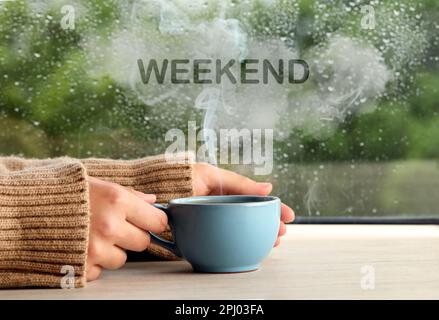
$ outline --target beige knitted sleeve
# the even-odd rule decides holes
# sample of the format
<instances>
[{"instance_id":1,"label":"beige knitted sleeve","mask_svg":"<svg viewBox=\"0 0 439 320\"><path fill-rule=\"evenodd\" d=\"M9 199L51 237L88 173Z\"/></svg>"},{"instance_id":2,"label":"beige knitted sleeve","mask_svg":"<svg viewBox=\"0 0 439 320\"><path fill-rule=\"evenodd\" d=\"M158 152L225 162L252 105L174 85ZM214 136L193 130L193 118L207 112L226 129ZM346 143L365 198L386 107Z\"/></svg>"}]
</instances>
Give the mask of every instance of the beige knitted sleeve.
<instances>
[{"instance_id":1,"label":"beige knitted sleeve","mask_svg":"<svg viewBox=\"0 0 439 320\"><path fill-rule=\"evenodd\" d=\"M192 168L190 154L183 154L176 159L178 163L169 163L163 155L128 161L122 160L94 159L75 160L68 158L62 158L46 160L26 160L14 157L0 158L0 287L59 287L64 283L70 286L73 282L77 288L85 284L85 270L88 244L89 212L87 175L114 182L143 192L156 194L158 202L164 203L174 198L191 196L193 192L192 183ZM177 259L173 254L152 244L148 250L152 253L166 259ZM161 235L168 239L172 238L169 229Z\"/></svg>"},{"instance_id":2,"label":"beige knitted sleeve","mask_svg":"<svg viewBox=\"0 0 439 320\"><path fill-rule=\"evenodd\" d=\"M166 203L172 199L193 196L192 173L194 157L193 153L182 153L174 156L171 162L166 159L164 155L153 156L135 160L81 159L86 168L88 175L125 186L146 193L156 194L158 203ZM178 259L174 254L154 244L150 244L147 251L163 259L170 260L174 260ZM168 240L172 240L172 236L169 225L166 231L159 235Z\"/></svg>"},{"instance_id":3,"label":"beige knitted sleeve","mask_svg":"<svg viewBox=\"0 0 439 320\"><path fill-rule=\"evenodd\" d=\"M139 191L146 193L156 194L158 203L166 203L170 200L175 198L188 197L193 194L192 179L192 165L193 157L191 153L182 153L174 157L172 162L167 160L164 155L159 155L133 160L86 159L81 160L85 166L88 175L108 181L114 182L127 187L131 187Z\"/></svg>"},{"instance_id":4,"label":"beige knitted sleeve","mask_svg":"<svg viewBox=\"0 0 439 320\"><path fill-rule=\"evenodd\" d=\"M88 190L85 169L80 161L64 158L44 161L24 160L17 158L0 158L0 287L60 287L62 283L70 286L74 283L76 287L83 286L86 260L89 218Z\"/></svg>"}]
</instances>

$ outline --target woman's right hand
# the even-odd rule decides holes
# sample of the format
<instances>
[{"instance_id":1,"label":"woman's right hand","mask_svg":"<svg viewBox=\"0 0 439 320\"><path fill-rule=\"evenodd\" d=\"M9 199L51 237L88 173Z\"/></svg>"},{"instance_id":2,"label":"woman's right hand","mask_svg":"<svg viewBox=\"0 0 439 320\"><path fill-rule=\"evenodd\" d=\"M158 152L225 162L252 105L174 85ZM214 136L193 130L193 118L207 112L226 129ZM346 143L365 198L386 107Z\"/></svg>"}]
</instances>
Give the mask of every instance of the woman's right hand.
<instances>
[{"instance_id":1,"label":"woman's right hand","mask_svg":"<svg viewBox=\"0 0 439 320\"><path fill-rule=\"evenodd\" d=\"M91 281L98 278L103 268L110 269L118 269L125 264L127 256L125 250L142 251L146 249L150 242L150 237L147 231L158 233L165 231L167 224L167 217L165 213L152 205L156 199L155 195L142 193L119 185L92 177L88 177L90 206L90 224L86 273L87 280Z\"/></svg>"}]
</instances>

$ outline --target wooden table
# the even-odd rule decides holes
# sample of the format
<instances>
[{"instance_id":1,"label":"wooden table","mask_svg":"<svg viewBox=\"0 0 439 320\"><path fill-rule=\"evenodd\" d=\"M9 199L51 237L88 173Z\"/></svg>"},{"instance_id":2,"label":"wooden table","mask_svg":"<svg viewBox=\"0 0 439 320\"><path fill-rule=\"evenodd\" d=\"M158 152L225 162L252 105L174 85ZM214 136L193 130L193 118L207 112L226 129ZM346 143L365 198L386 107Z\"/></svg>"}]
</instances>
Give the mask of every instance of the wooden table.
<instances>
[{"instance_id":1,"label":"wooden table","mask_svg":"<svg viewBox=\"0 0 439 320\"><path fill-rule=\"evenodd\" d=\"M290 225L280 247L273 250L269 257L258 271L238 274L197 274L192 272L189 264L183 261L175 262L152 262L128 263L123 269L115 271L106 271L99 280L88 284L87 288L77 289L0 290L0 299L346 299L394 299L422 299L439 298L439 226L329 225Z\"/></svg>"}]
</instances>

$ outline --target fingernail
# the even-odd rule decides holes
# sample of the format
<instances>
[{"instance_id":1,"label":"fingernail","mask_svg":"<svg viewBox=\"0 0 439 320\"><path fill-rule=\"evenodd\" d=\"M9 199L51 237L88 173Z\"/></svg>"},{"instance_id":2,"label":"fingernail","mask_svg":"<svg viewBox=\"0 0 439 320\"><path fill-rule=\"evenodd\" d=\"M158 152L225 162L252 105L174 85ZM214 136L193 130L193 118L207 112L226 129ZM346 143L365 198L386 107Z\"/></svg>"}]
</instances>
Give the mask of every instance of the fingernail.
<instances>
[{"instance_id":1,"label":"fingernail","mask_svg":"<svg viewBox=\"0 0 439 320\"><path fill-rule=\"evenodd\" d=\"M259 183L259 185L260 185L265 189L266 189L272 186L272 184L270 183Z\"/></svg>"},{"instance_id":2,"label":"fingernail","mask_svg":"<svg viewBox=\"0 0 439 320\"><path fill-rule=\"evenodd\" d=\"M165 230L166 230L167 224L168 224L168 220L166 214L163 214L161 218L161 222Z\"/></svg>"}]
</instances>

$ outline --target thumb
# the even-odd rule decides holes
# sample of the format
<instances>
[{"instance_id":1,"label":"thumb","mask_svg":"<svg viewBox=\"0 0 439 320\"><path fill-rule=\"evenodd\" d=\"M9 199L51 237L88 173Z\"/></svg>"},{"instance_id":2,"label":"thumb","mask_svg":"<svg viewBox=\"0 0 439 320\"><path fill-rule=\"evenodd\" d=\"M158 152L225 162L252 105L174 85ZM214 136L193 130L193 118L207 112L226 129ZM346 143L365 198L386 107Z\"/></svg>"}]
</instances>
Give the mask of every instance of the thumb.
<instances>
[{"instance_id":1,"label":"thumb","mask_svg":"<svg viewBox=\"0 0 439 320\"><path fill-rule=\"evenodd\" d=\"M217 180L217 184L221 184L211 189L218 190L222 189L223 193L228 194L256 195L268 195L272 190L272 183L259 183L251 179L227 170L219 169L221 172L220 177L220 181Z\"/></svg>"},{"instance_id":2,"label":"thumb","mask_svg":"<svg viewBox=\"0 0 439 320\"><path fill-rule=\"evenodd\" d=\"M267 195L271 193L273 187L271 183L265 182L260 182L256 184L258 184L259 192L260 195Z\"/></svg>"}]
</instances>

